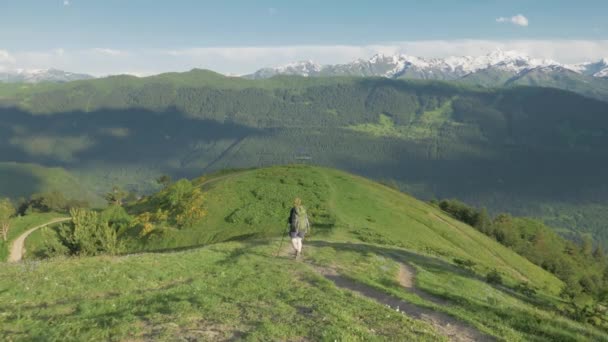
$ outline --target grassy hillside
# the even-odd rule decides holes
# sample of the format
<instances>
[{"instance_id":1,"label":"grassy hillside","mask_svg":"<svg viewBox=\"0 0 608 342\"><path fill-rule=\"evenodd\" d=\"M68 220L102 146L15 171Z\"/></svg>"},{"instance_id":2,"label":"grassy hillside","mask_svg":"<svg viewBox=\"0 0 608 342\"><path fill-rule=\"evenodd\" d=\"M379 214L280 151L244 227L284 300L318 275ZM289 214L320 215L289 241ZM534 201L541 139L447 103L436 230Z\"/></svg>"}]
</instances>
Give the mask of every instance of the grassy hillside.
<instances>
[{"instance_id":1,"label":"grassy hillside","mask_svg":"<svg viewBox=\"0 0 608 342\"><path fill-rule=\"evenodd\" d=\"M336 170L304 166L285 166L220 173L193 181L204 190L206 217L190 227L178 229L161 223L140 242L130 241L128 248L157 252L113 257L86 257L37 262L31 266L6 265L0 272L5 281L1 283L0 303L22 302L19 312L0 316L6 336L22 338L73 336L77 339L225 339L236 338L250 340L437 340L446 337L435 325L412 319L369 299L343 289L353 285L371 297L377 292L425 312L441 313L484 334L509 341L550 340L608 340L607 334L592 327L566 319L558 313L563 304L557 296L562 284L558 279L476 230L449 217L434 207L380 184ZM309 212L314 229L305 243L304 260L295 262L290 256L288 243L280 243L291 203L295 196L301 197ZM168 198L170 192L162 191L128 208L132 214L157 210L156 203ZM404 264L415 269L415 290L404 288L400 275ZM485 283L484 276L494 268L503 275L505 286ZM515 290L523 281L539 291L530 297ZM454 259L471 260L475 265L469 270L457 267ZM138 236L135 227L121 233L124 238Z\"/></svg>"},{"instance_id":2,"label":"grassy hillside","mask_svg":"<svg viewBox=\"0 0 608 342\"><path fill-rule=\"evenodd\" d=\"M268 250L262 248L246 249L247 255L242 255L244 247L237 243L190 252L164 255L156 254L119 258L89 258L43 263L25 269L20 265L8 265L0 270L4 279L1 285L2 310L0 337L11 340L145 340L149 339L167 341L179 339L228 340L232 338L251 340L299 339L328 340L391 340L397 338L432 341L442 338L428 324L413 320L368 300L358 299L333 287L331 283L304 266L294 268L291 260L268 257ZM15 311L15 303L19 303L19 310Z\"/></svg>"},{"instance_id":3,"label":"grassy hillside","mask_svg":"<svg viewBox=\"0 0 608 342\"><path fill-rule=\"evenodd\" d=\"M319 274L317 268L332 264L347 278L419 306L450 314L486 333L507 341L552 340L574 341L589 340L608 340L608 335L592 328L560 317L549 308L543 309L517 295L495 287L433 259L412 256L395 249L353 244L311 242L305 262L295 262L290 258L273 256L279 244L276 239L274 243L227 243L184 252L164 254L147 254L124 257L100 257L40 262L35 264L7 265L0 270L3 279L0 296L2 300L0 321L3 327L0 336L18 341L36 339L82 339L141 340L209 339L280 340L423 340L432 341L447 339L425 322L412 319L385 306L338 288ZM397 265L395 260L414 263L418 271L417 285L425 292L441 295L443 302L439 305L405 291L396 281ZM13 303L20 303L17 312Z\"/></svg>"},{"instance_id":4,"label":"grassy hillside","mask_svg":"<svg viewBox=\"0 0 608 342\"><path fill-rule=\"evenodd\" d=\"M100 205L103 201L101 197L94 189L77 177L62 168L56 167L51 168L29 163L0 162L0 196L5 196L10 197L16 200L20 198L28 198L31 194L56 191L63 193L67 198L88 200L92 205Z\"/></svg>"},{"instance_id":5,"label":"grassy hillside","mask_svg":"<svg viewBox=\"0 0 608 342\"><path fill-rule=\"evenodd\" d=\"M64 168L88 184L98 193L104 193L114 184L142 193L155 189L152 180L164 172L176 177L190 177L227 168L264 166L291 163L304 156L315 164L342 169L379 180L392 180L405 190L426 199L456 197L472 204L488 206L492 212L506 211L543 218L568 231L591 233L600 241L608 242L608 233L601 222L607 218L608 189L601 185L608 168L606 154L608 143L608 104L556 89L524 87L497 89L481 89L439 82L392 80L377 78L321 78L279 77L257 81L226 77L205 70L196 70L186 73L173 73L144 78L121 76L59 84L1 87L0 96L0 160ZM573 220L581 209L589 214ZM0 195L12 194L0 189Z\"/></svg>"},{"instance_id":6,"label":"grassy hillside","mask_svg":"<svg viewBox=\"0 0 608 342\"><path fill-rule=\"evenodd\" d=\"M55 218L65 216L55 213L41 213L39 214L33 214L21 217L16 217L11 219L10 228L6 242L1 240L0 241L0 261L6 261L9 255L11 243L15 239L21 234L30 228L43 224L50 221Z\"/></svg>"},{"instance_id":7,"label":"grassy hillside","mask_svg":"<svg viewBox=\"0 0 608 342\"><path fill-rule=\"evenodd\" d=\"M300 197L307 206L314 224L313 237L340 241L356 241L374 243L402 248L451 260L455 258L477 260L481 272L496 268L514 280L522 281L526 280L555 294L559 292L561 283L551 275L472 228L445 215L440 210L404 194L374 182L335 170L304 166L285 166L224 174L216 179L198 179L195 183L204 184L207 216L190 228L178 229L160 227L145 240L144 244L133 249L157 250L188 247L232 240L279 237L286 229L286 221L294 197ZM153 195L133 207L132 212L155 211Z\"/></svg>"}]
</instances>

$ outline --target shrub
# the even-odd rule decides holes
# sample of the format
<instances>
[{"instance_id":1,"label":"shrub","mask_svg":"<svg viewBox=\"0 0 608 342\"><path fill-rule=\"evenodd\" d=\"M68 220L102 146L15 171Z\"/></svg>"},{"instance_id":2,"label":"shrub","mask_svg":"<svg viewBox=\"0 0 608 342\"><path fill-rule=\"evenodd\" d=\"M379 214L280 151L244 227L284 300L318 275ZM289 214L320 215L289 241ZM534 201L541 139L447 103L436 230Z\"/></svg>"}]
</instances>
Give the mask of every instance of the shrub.
<instances>
[{"instance_id":1,"label":"shrub","mask_svg":"<svg viewBox=\"0 0 608 342\"><path fill-rule=\"evenodd\" d=\"M70 212L72 219L70 223L61 225L58 230L58 235L60 243L66 247L69 255L82 255L115 254L121 250L116 230L101 218L99 214L93 211L84 209L71 209ZM52 246L53 242L47 239L46 244L49 248L57 249L56 246Z\"/></svg>"},{"instance_id":2,"label":"shrub","mask_svg":"<svg viewBox=\"0 0 608 342\"><path fill-rule=\"evenodd\" d=\"M473 269L473 268L476 264L475 262L469 259L462 259L454 258L453 260L456 265L462 268L469 270Z\"/></svg>"},{"instance_id":3,"label":"shrub","mask_svg":"<svg viewBox=\"0 0 608 342\"><path fill-rule=\"evenodd\" d=\"M523 294L528 297L532 297L536 295L536 289L531 286L528 282L520 282L515 288L515 290Z\"/></svg>"},{"instance_id":4,"label":"shrub","mask_svg":"<svg viewBox=\"0 0 608 342\"><path fill-rule=\"evenodd\" d=\"M488 272L488 273L486 276L486 281L491 284L502 284L502 277L500 273L495 269L491 270L493 271Z\"/></svg>"}]
</instances>

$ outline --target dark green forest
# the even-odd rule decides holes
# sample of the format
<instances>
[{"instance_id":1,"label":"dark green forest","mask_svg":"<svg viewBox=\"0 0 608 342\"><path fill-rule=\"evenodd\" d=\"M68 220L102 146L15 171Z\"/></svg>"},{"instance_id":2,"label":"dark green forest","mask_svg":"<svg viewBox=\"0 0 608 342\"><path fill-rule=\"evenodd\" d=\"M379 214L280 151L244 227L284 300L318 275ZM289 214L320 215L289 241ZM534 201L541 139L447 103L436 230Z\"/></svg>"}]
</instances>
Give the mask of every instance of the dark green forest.
<instances>
[{"instance_id":1,"label":"dark green forest","mask_svg":"<svg viewBox=\"0 0 608 342\"><path fill-rule=\"evenodd\" d=\"M605 181L608 167L608 103L588 98L566 91L548 88L520 87L500 89L482 89L451 83L373 78L324 78L280 77L257 81L226 77L202 69L185 73L174 73L145 78L122 76L66 83L3 87L0 94L0 175L4 180L0 195L16 198L25 195L11 192L9 185L18 182L29 185L31 194L42 191L36 183L46 184L39 172L30 174L3 168L3 162L64 168L77 183L102 195L115 185L139 195L158 189L154 179L164 173L176 178L190 177L227 168L241 168L302 162L335 167L394 184L402 190L423 198L459 198L469 203L486 206L492 215L501 212L538 217L572 239L589 233L598 241L608 244L608 185Z\"/></svg>"}]
</instances>

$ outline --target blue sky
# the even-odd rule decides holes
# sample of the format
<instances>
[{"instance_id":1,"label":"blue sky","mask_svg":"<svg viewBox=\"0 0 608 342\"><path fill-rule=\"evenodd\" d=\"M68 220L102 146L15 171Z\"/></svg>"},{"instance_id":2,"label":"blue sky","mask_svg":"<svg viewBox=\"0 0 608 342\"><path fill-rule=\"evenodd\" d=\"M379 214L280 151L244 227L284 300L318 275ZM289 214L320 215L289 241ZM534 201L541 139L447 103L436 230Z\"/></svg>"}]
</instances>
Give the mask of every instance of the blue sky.
<instances>
[{"instance_id":1,"label":"blue sky","mask_svg":"<svg viewBox=\"0 0 608 342\"><path fill-rule=\"evenodd\" d=\"M608 0L453 0L297 1L254 1L234 0L212 1L177 0L167 1L141 0L0 0L0 68L44 68L53 67L97 74L125 72L145 74L196 67L208 68L227 73L244 73L260 67L311 58L322 63L335 63L357 58L365 58L376 52L390 52L440 56L457 53L483 53L496 47L521 49L528 53L570 62L594 59L608 55Z\"/></svg>"}]
</instances>

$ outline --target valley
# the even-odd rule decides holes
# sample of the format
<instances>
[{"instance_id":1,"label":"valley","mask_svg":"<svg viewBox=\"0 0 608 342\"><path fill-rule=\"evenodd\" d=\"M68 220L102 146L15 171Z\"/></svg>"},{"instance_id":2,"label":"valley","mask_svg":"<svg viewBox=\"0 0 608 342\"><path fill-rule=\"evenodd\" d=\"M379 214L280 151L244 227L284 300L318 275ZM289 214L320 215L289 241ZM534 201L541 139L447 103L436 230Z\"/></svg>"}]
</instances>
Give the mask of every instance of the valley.
<instances>
[{"instance_id":1,"label":"valley","mask_svg":"<svg viewBox=\"0 0 608 342\"><path fill-rule=\"evenodd\" d=\"M456 198L477 206L485 206L493 213L504 211L541 218L571 238L580 239L579 233L590 234L606 244L608 237L604 224L608 191L602 184L607 167L605 155L608 104L560 90L528 87L484 90L440 82L395 80L376 78L307 78L284 76L256 81L227 77L207 71L196 70L186 73L172 73L141 79L123 76L58 84L38 84L5 91L4 106L0 111L2 195L17 199L34 193L61 189L69 198L79 194L95 206L103 204L102 195L114 186L119 186L139 196L158 189L154 179L163 173L178 178L233 168L258 167L299 162L298 156L306 156L309 163L338 168L390 183L423 199Z\"/></svg>"}]
</instances>

